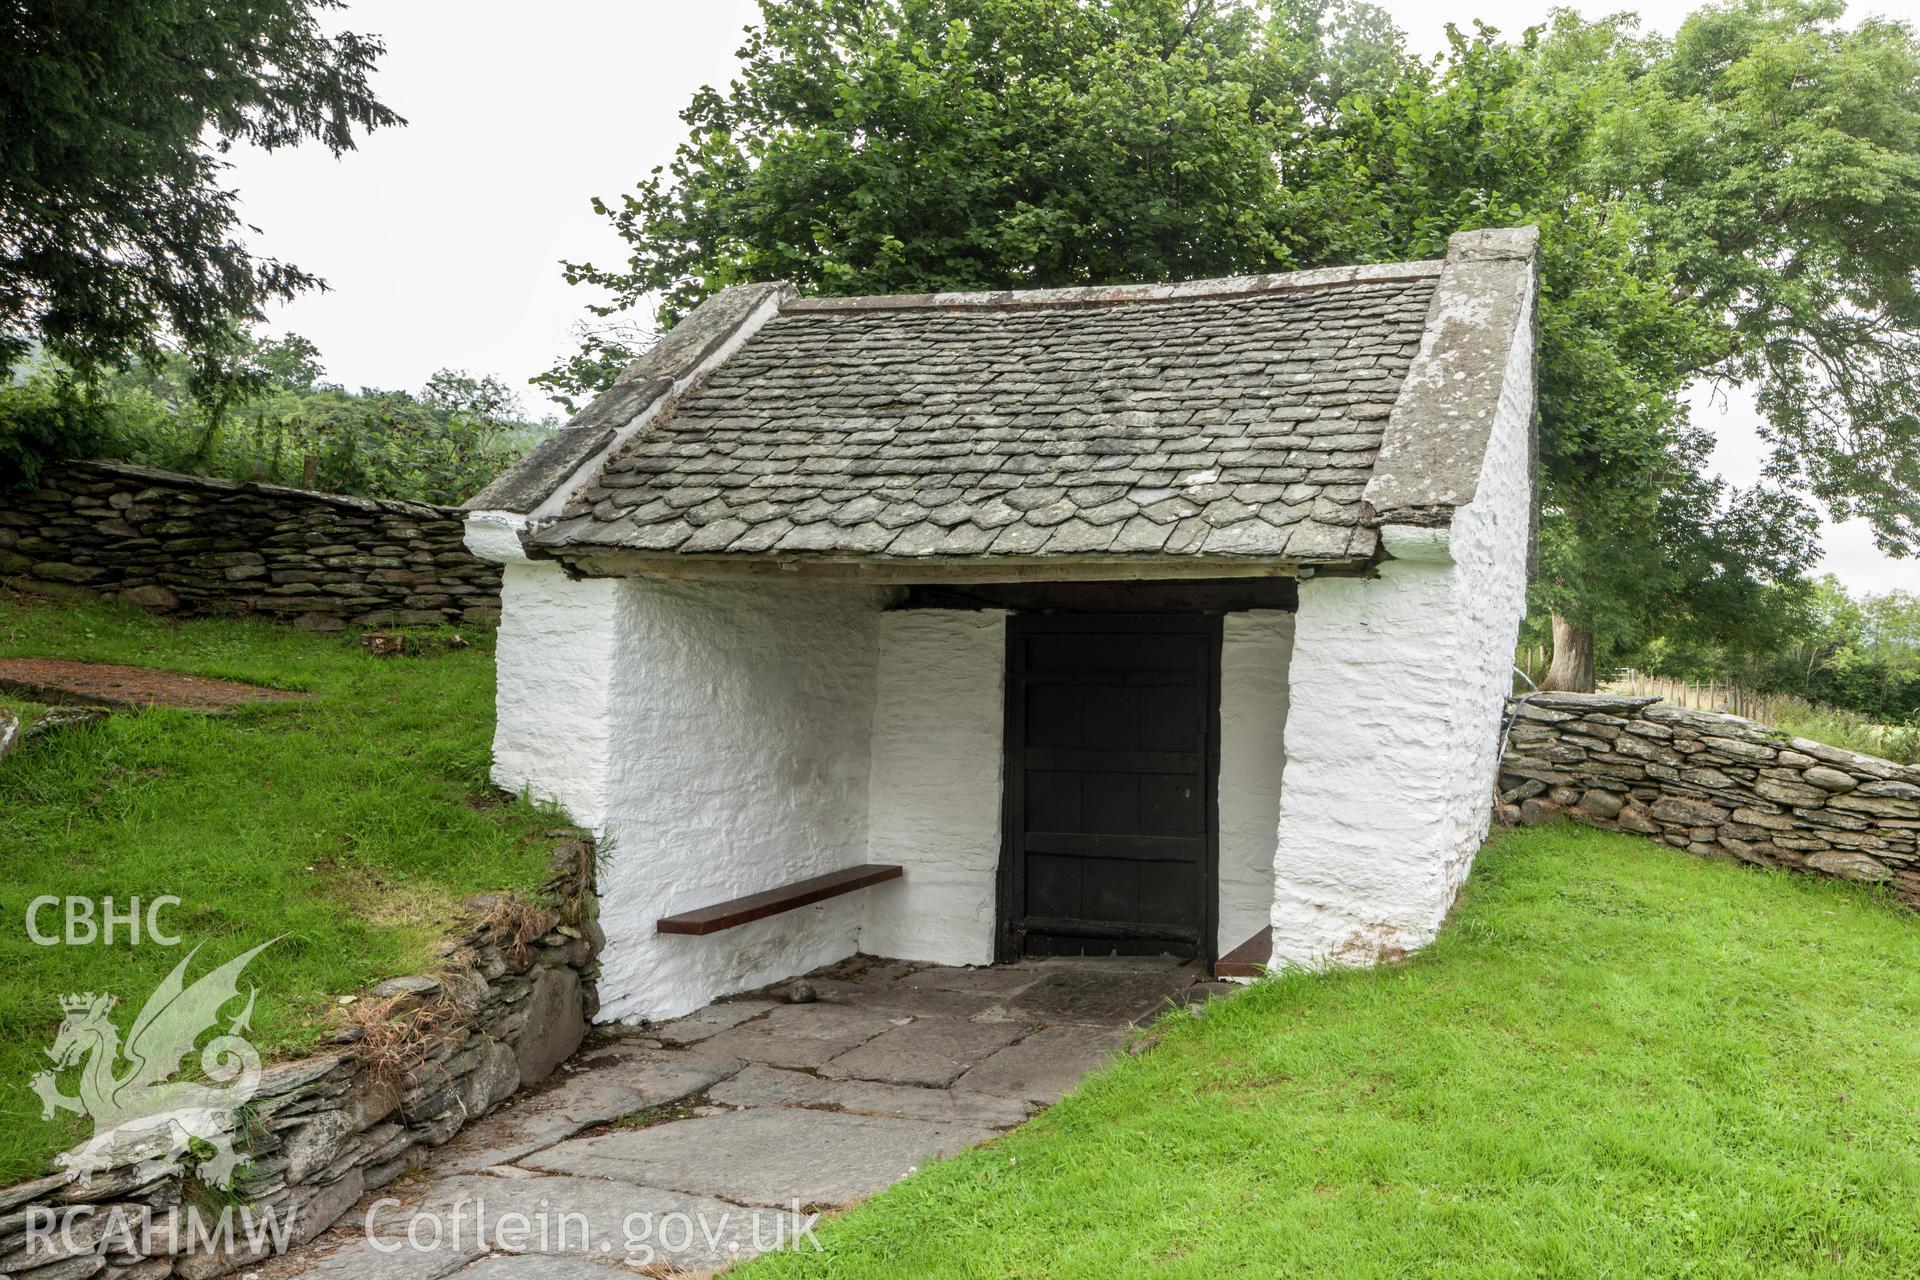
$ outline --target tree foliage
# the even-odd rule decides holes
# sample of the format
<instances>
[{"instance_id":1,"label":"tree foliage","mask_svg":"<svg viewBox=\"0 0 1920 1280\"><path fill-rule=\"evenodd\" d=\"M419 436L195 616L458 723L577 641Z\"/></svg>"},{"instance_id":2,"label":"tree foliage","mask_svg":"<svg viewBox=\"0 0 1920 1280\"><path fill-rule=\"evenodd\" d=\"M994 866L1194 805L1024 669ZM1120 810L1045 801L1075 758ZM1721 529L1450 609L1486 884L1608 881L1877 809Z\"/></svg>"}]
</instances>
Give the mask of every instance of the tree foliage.
<instances>
[{"instance_id":1,"label":"tree foliage","mask_svg":"<svg viewBox=\"0 0 1920 1280\"><path fill-rule=\"evenodd\" d=\"M229 397L208 395L196 385L201 375L197 362L176 354L136 363L122 372L85 379L45 361L20 383L0 388L0 489L33 482L50 458L81 454L242 481L254 480L363 496L455 504L467 499L539 440L547 425L528 422L515 396L498 377L448 369L435 372L418 394L365 388L354 393L328 382L318 348L297 333L264 342L241 330L227 334L223 388L244 388Z\"/></svg>"},{"instance_id":2,"label":"tree foliage","mask_svg":"<svg viewBox=\"0 0 1920 1280\"><path fill-rule=\"evenodd\" d=\"M1777 611L1782 623L1774 643L1763 651L1712 645L1683 645L1661 638L1634 655L1636 666L1693 681L1719 680L1769 693L1784 693L1860 713L1882 723L1920 725L1920 594L1902 590L1854 597L1831 573L1801 586Z\"/></svg>"},{"instance_id":3,"label":"tree foliage","mask_svg":"<svg viewBox=\"0 0 1920 1280\"><path fill-rule=\"evenodd\" d=\"M689 141L620 202L597 203L630 248L622 265L567 264L568 279L603 290L602 318L654 307L667 326L713 289L739 281L789 279L808 292L848 294L1148 280L1435 256L1454 230L1535 222L1543 229L1541 405L1545 558L1535 603L1625 645L1661 632L1712 642L1762 644L1780 590L1812 562L1815 498L1839 516L1865 515L1889 551L1913 552L1920 531L1920 303L1920 42L1907 26L1874 18L1844 26L1839 0L1730 0L1695 12L1672 39L1640 34L1630 16L1587 22L1568 12L1514 39L1481 27L1431 62L1413 58L1377 9L1339 0L798 0L765 4L728 90L701 89L683 114ZM1689 421L1683 393L1702 377L1754 386L1774 451L1766 484L1737 492L1706 473L1711 437ZM604 338L546 376L550 386L581 391L605 382L631 350Z\"/></svg>"},{"instance_id":4,"label":"tree foliage","mask_svg":"<svg viewBox=\"0 0 1920 1280\"><path fill-rule=\"evenodd\" d=\"M342 0L205 0L193 5L107 3L102 0L17 0L0 8L0 367L10 366L38 340L76 368L119 367L135 356L154 358L169 335L192 351L219 346L234 317L249 318L269 299L287 298L320 282L298 266L255 255L245 246L236 193L221 186L225 153L237 142L269 150L315 140L337 155L354 146L356 132L405 123L373 95L367 81L383 45L366 35L324 33L319 19Z\"/></svg>"}]
</instances>

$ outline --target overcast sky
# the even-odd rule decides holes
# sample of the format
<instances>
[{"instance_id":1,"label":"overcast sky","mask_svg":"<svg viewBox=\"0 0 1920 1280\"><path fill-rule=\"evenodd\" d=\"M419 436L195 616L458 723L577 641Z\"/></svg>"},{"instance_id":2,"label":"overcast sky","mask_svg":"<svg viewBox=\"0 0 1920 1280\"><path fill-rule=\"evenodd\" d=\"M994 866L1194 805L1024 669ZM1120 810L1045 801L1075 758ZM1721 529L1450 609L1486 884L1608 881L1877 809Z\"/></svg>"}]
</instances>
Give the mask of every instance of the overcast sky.
<instances>
[{"instance_id":1,"label":"overcast sky","mask_svg":"<svg viewBox=\"0 0 1920 1280\"><path fill-rule=\"evenodd\" d=\"M314 146L270 155L242 153L232 174L260 250L320 274L331 288L272 311L272 329L300 332L319 344L331 379L352 387L418 388L435 369L448 366L505 376L536 414L550 407L525 383L573 346L569 333L589 296L561 280L560 259L617 262L622 244L588 206L590 196L616 197L654 166L668 162L683 134L677 113L697 87L731 77L741 29L758 15L754 0L549 0L536 7L496 0L353 0L340 24L386 39L376 89L410 126L377 134L337 162ZM1513 34L1545 17L1547 0L1384 0L1417 49L1438 51L1447 20L1466 25L1477 17ZM1853 522L1824 531L1824 565L1856 590L1920 589L1920 562L1892 560L1876 552L1864 524ZM1761 463L1750 404L1736 398L1698 407L1721 439L1715 462L1735 483L1751 483ZM1887 0L1861 8L1913 20L1920 16L1920 0ZM1670 31L1682 7L1643 5L1654 25ZM1630 5L1577 5L1590 15Z\"/></svg>"}]
</instances>

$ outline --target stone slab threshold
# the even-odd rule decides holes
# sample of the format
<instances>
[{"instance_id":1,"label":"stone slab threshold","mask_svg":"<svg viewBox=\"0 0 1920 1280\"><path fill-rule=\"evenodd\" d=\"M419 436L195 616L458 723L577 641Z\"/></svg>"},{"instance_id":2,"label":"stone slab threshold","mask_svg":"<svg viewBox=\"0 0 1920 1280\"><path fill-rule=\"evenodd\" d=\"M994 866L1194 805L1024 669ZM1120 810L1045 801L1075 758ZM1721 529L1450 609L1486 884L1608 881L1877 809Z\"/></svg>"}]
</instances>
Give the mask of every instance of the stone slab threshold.
<instances>
[{"instance_id":1,"label":"stone slab threshold","mask_svg":"<svg viewBox=\"0 0 1920 1280\"><path fill-rule=\"evenodd\" d=\"M468 1127L433 1155L429 1166L371 1196L310 1245L259 1268L261 1280L349 1277L359 1280L607 1280L620 1275L703 1275L772 1248L806 1248L819 1215L842 1211L934 1161L991 1140L1061 1098L1162 1012L1230 992L1232 985L1205 981L1199 967L1165 958L1051 960L980 969L918 965L858 956L778 987L723 1000L675 1021L604 1036L572 1058L551 1081Z\"/></svg>"}]
</instances>

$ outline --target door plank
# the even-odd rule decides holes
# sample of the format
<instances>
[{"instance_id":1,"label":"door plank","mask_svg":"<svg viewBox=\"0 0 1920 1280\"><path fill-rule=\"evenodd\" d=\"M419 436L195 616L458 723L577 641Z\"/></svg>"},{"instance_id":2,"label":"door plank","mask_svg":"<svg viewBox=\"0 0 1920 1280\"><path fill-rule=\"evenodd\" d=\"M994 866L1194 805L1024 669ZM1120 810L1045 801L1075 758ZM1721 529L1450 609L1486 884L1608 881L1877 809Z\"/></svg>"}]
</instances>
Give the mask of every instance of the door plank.
<instances>
[{"instance_id":1,"label":"door plank","mask_svg":"<svg viewBox=\"0 0 1920 1280\"><path fill-rule=\"evenodd\" d=\"M1218 618L1087 619L1052 615L1009 619L1006 832L1003 854L1000 951L1005 959L1019 955L1166 949L1211 959L1211 927L1217 900L1217 689L1220 630Z\"/></svg>"}]
</instances>

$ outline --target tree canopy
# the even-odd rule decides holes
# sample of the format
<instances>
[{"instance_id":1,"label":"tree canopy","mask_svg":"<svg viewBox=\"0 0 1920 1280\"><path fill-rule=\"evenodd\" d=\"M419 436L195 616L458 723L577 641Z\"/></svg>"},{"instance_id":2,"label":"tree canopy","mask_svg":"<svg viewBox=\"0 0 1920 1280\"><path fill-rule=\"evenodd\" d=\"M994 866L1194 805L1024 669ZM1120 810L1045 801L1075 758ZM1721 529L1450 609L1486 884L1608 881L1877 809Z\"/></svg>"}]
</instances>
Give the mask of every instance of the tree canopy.
<instances>
[{"instance_id":1,"label":"tree canopy","mask_svg":"<svg viewBox=\"0 0 1920 1280\"><path fill-rule=\"evenodd\" d=\"M1840 0L1728 0L1691 14L1674 38L1642 34L1630 16L1587 22L1568 12L1514 38L1479 27L1435 60L1415 59L1379 10L1342 0L765 0L729 88L701 90L682 114L690 134L673 159L616 202L595 202L629 246L621 265L566 264L568 279L605 290L602 318L655 306L664 327L714 289L745 280L789 279L808 292L846 294L1152 280L1437 256L1454 230L1537 222L1543 232L1541 392L1544 553L1535 604L1617 645L1662 633L1763 645L1770 604L1813 560L1814 504L1868 519L1888 551L1920 550L1920 301L1920 41L1907 25L1873 18L1846 25ZM1701 378L1742 383L1756 390L1773 452L1764 484L1737 492L1706 472L1711 437L1688 417L1683 393ZM564 392L604 386L632 351L602 335L543 379Z\"/></svg>"},{"instance_id":2,"label":"tree canopy","mask_svg":"<svg viewBox=\"0 0 1920 1280\"><path fill-rule=\"evenodd\" d=\"M324 33L319 18L342 0L204 0L194 5L109 3L104 0L17 0L0 8L0 367L10 366L38 342L80 370L122 367L172 339L194 352L217 348L235 320L252 317L264 301L291 296L320 282L295 265L254 255L245 244L236 193L221 186L225 154L237 142L271 150L313 140L337 154L354 147L357 132L405 123L375 97L367 81L384 46L368 35Z\"/></svg>"}]
</instances>

